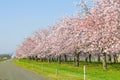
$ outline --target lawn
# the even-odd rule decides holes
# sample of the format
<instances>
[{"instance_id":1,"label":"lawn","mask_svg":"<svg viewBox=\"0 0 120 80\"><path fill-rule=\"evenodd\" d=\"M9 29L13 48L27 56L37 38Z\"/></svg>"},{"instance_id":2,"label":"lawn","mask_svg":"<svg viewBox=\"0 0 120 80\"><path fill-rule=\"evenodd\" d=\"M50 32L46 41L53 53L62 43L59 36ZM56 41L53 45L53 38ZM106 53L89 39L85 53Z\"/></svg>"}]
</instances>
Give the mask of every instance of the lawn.
<instances>
[{"instance_id":1,"label":"lawn","mask_svg":"<svg viewBox=\"0 0 120 80\"><path fill-rule=\"evenodd\" d=\"M102 68L102 64L100 63L93 62L95 63L80 62L80 67L75 67L73 62L69 62L65 63L65 62L61 64L57 64L56 62L47 63L49 62L42 62L38 61L38 62L33 60L17 59L13 60L13 62L17 65L22 67L33 71L41 75L42 76L50 78L52 80L84 80L84 76L83 73L84 75L83 67L85 64L86 68L86 80L120 80L120 63L114 64L108 64L108 68L105 72Z\"/></svg>"}]
</instances>

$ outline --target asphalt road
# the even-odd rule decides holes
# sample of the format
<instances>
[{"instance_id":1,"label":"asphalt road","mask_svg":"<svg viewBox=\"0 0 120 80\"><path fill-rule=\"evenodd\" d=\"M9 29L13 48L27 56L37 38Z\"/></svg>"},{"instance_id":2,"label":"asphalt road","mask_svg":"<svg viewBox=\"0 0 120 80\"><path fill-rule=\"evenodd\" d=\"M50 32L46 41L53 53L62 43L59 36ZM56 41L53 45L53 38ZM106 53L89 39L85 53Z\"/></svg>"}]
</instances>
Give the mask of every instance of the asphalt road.
<instances>
[{"instance_id":1,"label":"asphalt road","mask_svg":"<svg viewBox=\"0 0 120 80\"><path fill-rule=\"evenodd\" d=\"M0 62L0 80L49 80L45 78L44 78L33 72L22 68L17 66L10 61L2 61L4 62Z\"/></svg>"}]
</instances>

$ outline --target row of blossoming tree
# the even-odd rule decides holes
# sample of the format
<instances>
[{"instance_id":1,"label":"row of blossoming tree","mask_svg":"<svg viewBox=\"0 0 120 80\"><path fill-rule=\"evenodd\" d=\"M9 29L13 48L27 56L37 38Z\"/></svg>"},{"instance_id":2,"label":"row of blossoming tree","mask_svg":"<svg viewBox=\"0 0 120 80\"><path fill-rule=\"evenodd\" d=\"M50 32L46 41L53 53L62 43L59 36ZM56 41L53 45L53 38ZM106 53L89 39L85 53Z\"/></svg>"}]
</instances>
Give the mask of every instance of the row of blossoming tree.
<instances>
[{"instance_id":1,"label":"row of blossoming tree","mask_svg":"<svg viewBox=\"0 0 120 80\"><path fill-rule=\"evenodd\" d=\"M103 69L107 69L107 61L106 63L107 56L109 60L111 63L112 57L115 62L117 61L117 55L119 55L120 51L120 0L94 0L94 7L90 8L88 7L86 3L82 1L83 2L76 4L81 6L84 10L83 12L78 15L80 16L68 16L61 19L53 25L50 25L47 29L35 31L34 34L33 34L25 39L17 48L13 56L17 58L28 58L32 59L33 58L38 59L42 59L40 60L46 59L49 61L53 60L57 60L59 64L60 62L61 64L61 60L67 61L69 57L69 60L73 60L74 59L76 67L77 66L79 66L79 62L81 55L83 58L83 55L87 61L88 58L90 63L91 61L91 56L97 56L98 61L99 63L102 55Z\"/></svg>"}]
</instances>

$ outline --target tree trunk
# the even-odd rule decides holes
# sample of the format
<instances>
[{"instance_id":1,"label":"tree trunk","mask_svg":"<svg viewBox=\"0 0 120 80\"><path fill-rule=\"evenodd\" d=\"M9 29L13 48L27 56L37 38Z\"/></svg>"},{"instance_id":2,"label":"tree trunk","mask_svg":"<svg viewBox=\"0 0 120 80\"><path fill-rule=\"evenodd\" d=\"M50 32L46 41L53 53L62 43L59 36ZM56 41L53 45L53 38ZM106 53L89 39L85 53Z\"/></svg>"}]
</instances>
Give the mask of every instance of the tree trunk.
<instances>
[{"instance_id":1,"label":"tree trunk","mask_svg":"<svg viewBox=\"0 0 120 80\"><path fill-rule=\"evenodd\" d=\"M91 54L89 54L89 61L91 64Z\"/></svg>"},{"instance_id":2,"label":"tree trunk","mask_svg":"<svg viewBox=\"0 0 120 80\"><path fill-rule=\"evenodd\" d=\"M85 61L88 62L88 56L89 55L85 54Z\"/></svg>"},{"instance_id":3,"label":"tree trunk","mask_svg":"<svg viewBox=\"0 0 120 80\"><path fill-rule=\"evenodd\" d=\"M65 53L64 57L64 61L67 62L67 55Z\"/></svg>"},{"instance_id":4,"label":"tree trunk","mask_svg":"<svg viewBox=\"0 0 120 80\"><path fill-rule=\"evenodd\" d=\"M53 58L51 58L52 62L55 62L55 58L51 57Z\"/></svg>"},{"instance_id":5,"label":"tree trunk","mask_svg":"<svg viewBox=\"0 0 120 80\"><path fill-rule=\"evenodd\" d=\"M98 63L100 63L100 54L98 54Z\"/></svg>"},{"instance_id":6,"label":"tree trunk","mask_svg":"<svg viewBox=\"0 0 120 80\"><path fill-rule=\"evenodd\" d=\"M103 69L106 70L107 68L106 57L106 53L102 53L103 59Z\"/></svg>"},{"instance_id":7,"label":"tree trunk","mask_svg":"<svg viewBox=\"0 0 120 80\"><path fill-rule=\"evenodd\" d=\"M111 63L112 63L112 59L110 53L108 56L108 62Z\"/></svg>"},{"instance_id":8,"label":"tree trunk","mask_svg":"<svg viewBox=\"0 0 120 80\"><path fill-rule=\"evenodd\" d=\"M35 55L35 60L38 61L38 57L36 56Z\"/></svg>"},{"instance_id":9,"label":"tree trunk","mask_svg":"<svg viewBox=\"0 0 120 80\"><path fill-rule=\"evenodd\" d=\"M61 64L61 56L62 55L58 56L57 60L58 64Z\"/></svg>"},{"instance_id":10,"label":"tree trunk","mask_svg":"<svg viewBox=\"0 0 120 80\"><path fill-rule=\"evenodd\" d=\"M85 61L88 62L88 57L85 57Z\"/></svg>"},{"instance_id":11,"label":"tree trunk","mask_svg":"<svg viewBox=\"0 0 120 80\"><path fill-rule=\"evenodd\" d=\"M114 64L115 63L119 62L117 60L117 55L115 53L113 56L114 60Z\"/></svg>"},{"instance_id":12,"label":"tree trunk","mask_svg":"<svg viewBox=\"0 0 120 80\"><path fill-rule=\"evenodd\" d=\"M79 54L81 53L76 53L75 56L75 66L79 67Z\"/></svg>"}]
</instances>

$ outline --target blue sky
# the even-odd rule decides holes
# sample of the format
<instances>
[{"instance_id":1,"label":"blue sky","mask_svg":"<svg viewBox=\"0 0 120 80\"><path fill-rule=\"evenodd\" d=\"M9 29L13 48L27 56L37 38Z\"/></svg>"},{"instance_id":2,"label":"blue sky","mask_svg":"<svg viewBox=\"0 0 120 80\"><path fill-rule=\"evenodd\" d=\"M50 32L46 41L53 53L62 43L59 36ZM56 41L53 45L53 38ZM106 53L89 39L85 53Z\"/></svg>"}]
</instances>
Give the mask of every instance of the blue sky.
<instances>
[{"instance_id":1,"label":"blue sky","mask_svg":"<svg viewBox=\"0 0 120 80\"><path fill-rule=\"evenodd\" d=\"M30 35L36 30L40 28L45 28L48 26L46 25L52 24L58 19L66 15L71 15L78 10L79 10L79 7L76 7L74 4L74 2L79 2L79 0L0 0L0 54L5 53L9 53L14 52L15 48L16 50L17 45L21 43L24 39L26 37L29 35Z\"/></svg>"}]
</instances>

